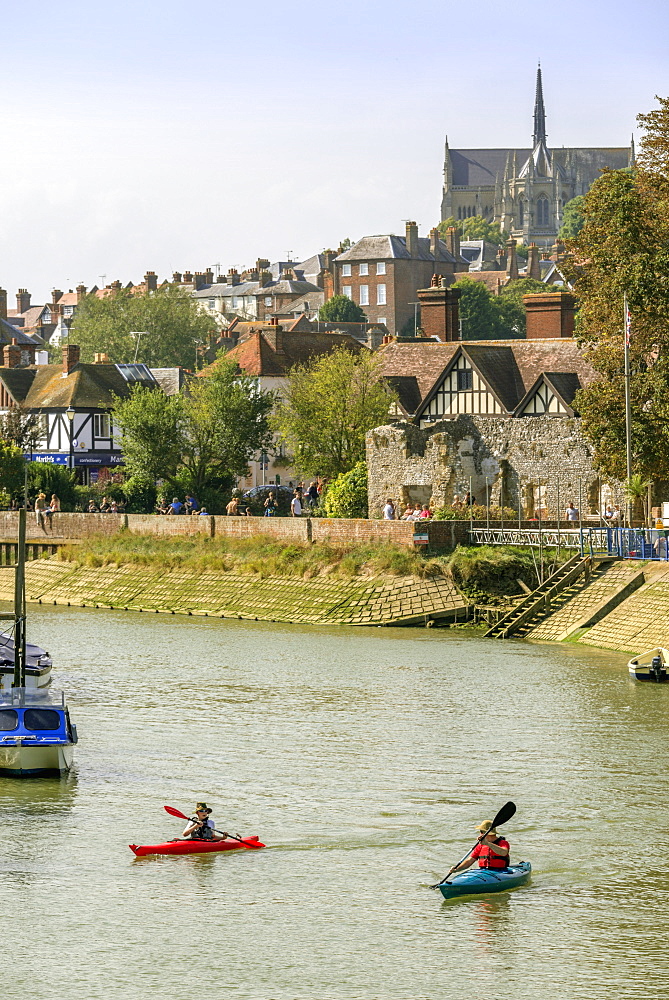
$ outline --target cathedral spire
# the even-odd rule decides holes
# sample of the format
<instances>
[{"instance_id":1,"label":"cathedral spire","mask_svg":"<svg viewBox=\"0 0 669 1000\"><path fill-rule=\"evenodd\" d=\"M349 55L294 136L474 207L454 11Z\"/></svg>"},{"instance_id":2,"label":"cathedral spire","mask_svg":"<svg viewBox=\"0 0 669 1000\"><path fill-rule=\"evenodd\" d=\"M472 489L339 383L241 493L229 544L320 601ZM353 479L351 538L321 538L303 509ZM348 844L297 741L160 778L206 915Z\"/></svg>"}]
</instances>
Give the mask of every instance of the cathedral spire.
<instances>
[{"instance_id":1,"label":"cathedral spire","mask_svg":"<svg viewBox=\"0 0 669 1000\"><path fill-rule=\"evenodd\" d=\"M537 144L546 142L546 134L545 113L543 97L542 84L541 68L539 63L537 71L534 116L534 124L533 145L535 148Z\"/></svg>"}]
</instances>

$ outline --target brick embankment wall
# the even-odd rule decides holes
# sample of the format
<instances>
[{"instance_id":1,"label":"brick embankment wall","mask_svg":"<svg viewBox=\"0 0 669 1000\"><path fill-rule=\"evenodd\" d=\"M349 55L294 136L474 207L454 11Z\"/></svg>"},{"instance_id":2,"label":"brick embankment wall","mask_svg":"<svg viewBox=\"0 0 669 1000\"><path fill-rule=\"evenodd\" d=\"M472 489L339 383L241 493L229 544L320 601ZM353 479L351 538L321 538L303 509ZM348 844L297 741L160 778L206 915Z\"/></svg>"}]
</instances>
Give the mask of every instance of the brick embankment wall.
<instances>
[{"instance_id":1,"label":"brick embankment wall","mask_svg":"<svg viewBox=\"0 0 669 1000\"><path fill-rule=\"evenodd\" d=\"M608 615L589 630L580 641L584 644L638 653L659 646L669 648L669 569L666 563L658 564L646 564L643 568L647 582L624 601Z\"/></svg>"},{"instance_id":2,"label":"brick embankment wall","mask_svg":"<svg viewBox=\"0 0 669 1000\"><path fill-rule=\"evenodd\" d=\"M80 606L310 624L377 625L425 624L429 621L448 620L464 621L468 616L468 604L451 582L443 578L420 580L401 578L358 578L339 580L330 577L305 580L298 578L264 578L229 574L155 570L150 567L112 567L88 568L51 560L39 560L26 565L26 588L28 601L49 604ZM0 574L0 600L11 601L13 596L11 574Z\"/></svg>"},{"instance_id":3,"label":"brick embankment wall","mask_svg":"<svg viewBox=\"0 0 669 1000\"><path fill-rule=\"evenodd\" d=\"M37 523L34 513L30 512L27 519L27 536L28 540L57 541L82 539L97 535L112 536L125 529L140 535L170 536L201 535L239 539L265 536L287 542L374 543L383 541L414 548L414 536L428 532L430 546L449 547L468 542L469 521L423 522L388 521L368 519L295 518L287 517L165 516L135 514L102 514L58 513L41 525ZM0 540L16 539L18 531L18 514L14 512L0 512Z\"/></svg>"}]
</instances>

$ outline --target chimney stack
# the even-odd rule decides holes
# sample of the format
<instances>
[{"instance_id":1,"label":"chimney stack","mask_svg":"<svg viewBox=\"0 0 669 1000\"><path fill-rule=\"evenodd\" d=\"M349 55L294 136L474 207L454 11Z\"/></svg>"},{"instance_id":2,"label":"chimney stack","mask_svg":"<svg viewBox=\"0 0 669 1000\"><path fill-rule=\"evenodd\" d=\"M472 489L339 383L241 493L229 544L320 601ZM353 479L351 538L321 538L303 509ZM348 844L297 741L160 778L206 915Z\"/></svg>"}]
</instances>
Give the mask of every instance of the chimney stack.
<instances>
[{"instance_id":1,"label":"chimney stack","mask_svg":"<svg viewBox=\"0 0 669 1000\"><path fill-rule=\"evenodd\" d=\"M270 262L268 259L258 258L256 262L256 271L261 272L270 269Z\"/></svg>"},{"instance_id":2,"label":"chimney stack","mask_svg":"<svg viewBox=\"0 0 669 1000\"><path fill-rule=\"evenodd\" d=\"M460 257L460 238L459 233L456 227L449 227L447 231L446 240L446 244L449 252L456 260L456 265Z\"/></svg>"},{"instance_id":3,"label":"chimney stack","mask_svg":"<svg viewBox=\"0 0 669 1000\"><path fill-rule=\"evenodd\" d=\"M16 296L17 308L17 312L21 314L25 313L30 308L31 302L31 294L24 288L19 288Z\"/></svg>"},{"instance_id":4,"label":"chimney stack","mask_svg":"<svg viewBox=\"0 0 669 1000\"><path fill-rule=\"evenodd\" d=\"M205 284L210 285L214 283L214 274L212 270L208 267L204 272Z\"/></svg>"},{"instance_id":5,"label":"chimney stack","mask_svg":"<svg viewBox=\"0 0 669 1000\"><path fill-rule=\"evenodd\" d=\"M156 273L152 271L147 271L144 277L144 280L146 285L147 291L154 292L157 290L157 278Z\"/></svg>"},{"instance_id":6,"label":"chimney stack","mask_svg":"<svg viewBox=\"0 0 669 1000\"><path fill-rule=\"evenodd\" d=\"M176 284L181 284L182 282L182 274L179 272L173 272L172 278L172 282Z\"/></svg>"},{"instance_id":7,"label":"chimney stack","mask_svg":"<svg viewBox=\"0 0 669 1000\"><path fill-rule=\"evenodd\" d=\"M439 257L439 250L440 252L439 243L440 241L438 229L436 228L431 229L429 234L430 240L430 252L436 261Z\"/></svg>"},{"instance_id":8,"label":"chimney stack","mask_svg":"<svg viewBox=\"0 0 669 1000\"><path fill-rule=\"evenodd\" d=\"M406 224L406 248L409 255L412 259L418 257L418 225L413 221L408 221Z\"/></svg>"},{"instance_id":9,"label":"chimney stack","mask_svg":"<svg viewBox=\"0 0 669 1000\"><path fill-rule=\"evenodd\" d=\"M183 275L183 283L188 284L192 284L193 280L193 276L191 272L184 272Z\"/></svg>"},{"instance_id":10,"label":"chimney stack","mask_svg":"<svg viewBox=\"0 0 669 1000\"><path fill-rule=\"evenodd\" d=\"M516 243L513 239L509 239L506 243L507 252L506 267L506 272L509 280L514 280L518 278L518 269L516 249Z\"/></svg>"},{"instance_id":11,"label":"chimney stack","mask_svg":"<svg viewBox=\"0 0 669 1000\"><path fill-rule=\"evenodd\" d=\"M193 275L194 290L197 291L201 290L204 286L206 282L205 275L203 272L195 272L194 277Z\"/></svg>"},{"instance_id":12,"label":"chimney stack","mask_svg":"<svg viewBox=\"0 0 669 1000\"><path fill-rule=\"evenodd\" d=\"M79 346L73 345L64 345L62 348L62 355L63 375L68 375L80 361L80 350Z\"/></svg>"},{"instance_id":13,"label":"chimney stack","mask_svg":"<svg viewBox=\"0 0 669 1000\"><path fill-rule=\"evenodd\" d=\"M523 301L526 312L526 336L528 340L543 339L555 339L559 338L572 339L574 334L575 300L574 296L564 291L533 294L523 296Z\"/></svg>"},{"instance_id":14,"label":"chimney stack","mask_svg":"<svg viewBox=\"0 0 669 1000\"><path fill-rule=\"evenodd\" d=\"M55 307L62 296L63 292L57 289L52 289L52 303Z\"/></svg>"},{"instance_id":15,"label":"chimney stack","mask_svg":"<svg viewBox=\"0 0 669 1000\"><path fill-rule=\"evenodd\" d=\"M433 284L430 288L417 290L417 295L420 305L421 326L427 338L436 338L443 342L452 342L460 339L459 320L459 300L461 293L459 289L450 288L440 283L439 285Z\"/></svg>"},{"instance_id":16,"label":"chimney stack","mask_svg":"<svg viewBox=\"0 0 669 1000\"><path fill-rule=\"evenodd\" d=\"M77 305L85 298L87 292L87 288L83 284L79 284L76 288L77 298Z\"/></svg>"},{"instance_id":17,"label":"chimney stack","mask_svg":"<svg viewBox=\"0 0 669 1000\"><path fill-rule=\"evenodd\" d=\"M7 368L15 368L20 366L21 362L21 349L18 345L17 339L13 338L11 344L7 344L3 349L3 366Z\"/></svg>"},{"instance_id":18,"label":"chimney stack","mask_svg":"<svg viewBox=\"0 0 669 1000\"><path fill-rule=\"evenodd\" d=\"M234 286L240 283L238 271L234 268L229 268L227 276L227 283Z\"/></svg>"},{"instance_id":19,"label":"chimney stack","mask_svg":"<svg viewBox=\"0 0 669 1000\"><path fill-rule=\"evenodd\" d=\"M535 243L531 243L528 249L528 253L527 276L538 281L541 280L541 274L539 262L539 250Z\"/></svg>"},{"instance_id":20,"label":"chimney stack","mask_svg":"<svg viewBox=\"0 0 669 1000\"><path fill-rule=\"evenodd\" d=\"M0 319L7 319L7 293L4 289L0 288Z\"/></svg>"},{"instance_id":21,"label":"chimney stack","mask_svg":"<svg viewBox=\"0 0 669 1000\"><path fill-rule=\"evenodd\" d=\"M120 291L122 287L122 282L118 279L117 279L113 281L109 287L114 292Z\"/></svg>"},{"instance_id":22,"label":"chimney stack","mask_svg":"<svg viewBox=\"0 0 669 1000\"><path fill-rule=\"evenodd\" d=\"M261 334L265 340L272 348L276 353L283 353L283 327L279 325L277 317L272 317L270 321L270 325L263 330Z\"/></svg>"}]
</instances>

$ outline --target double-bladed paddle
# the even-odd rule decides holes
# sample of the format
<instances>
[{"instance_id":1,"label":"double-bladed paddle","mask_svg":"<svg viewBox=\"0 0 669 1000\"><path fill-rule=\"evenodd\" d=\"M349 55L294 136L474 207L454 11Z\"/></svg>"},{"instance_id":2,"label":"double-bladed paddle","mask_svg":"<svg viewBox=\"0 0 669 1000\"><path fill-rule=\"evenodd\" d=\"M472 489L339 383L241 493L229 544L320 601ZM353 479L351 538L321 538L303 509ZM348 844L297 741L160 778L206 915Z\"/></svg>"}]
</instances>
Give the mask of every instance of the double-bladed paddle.
<instances>
[{"instance_id":1,"label":"double-bladed paddle","mask_svg":"<svg viewBox=\"0 0 669 1000\"><path fill-rule=\"evenodd\" d=\"M494 818L488 831L477 839L477 844L465 854L453 868L457 868L462 862L466 860L478 844L482 842L488 834L490 830L495 829L505 823L512 818L516 811L516 805L510 801L504 804ZM444 884L448 884L448 880L453 870L439 882L429 887L435 889Z\"/></svg>"},{"instance_id":2,"label":"double-bladed paddle","mask_svg":"<svg viewBox=\"0 0 669 1000\"><path fill-rule=\"evenodd\" d=\"M259 848L265 845L261 845L257 842L244 840L227 832L226 836L231 839L238 841L246 847L253 849L254 848ZM166 805L164 808L166 812L175 817L190 821L191 818L175 808ZM216 832L223 833L224 831L215 830Z\"/></svg>"}]
</instances>

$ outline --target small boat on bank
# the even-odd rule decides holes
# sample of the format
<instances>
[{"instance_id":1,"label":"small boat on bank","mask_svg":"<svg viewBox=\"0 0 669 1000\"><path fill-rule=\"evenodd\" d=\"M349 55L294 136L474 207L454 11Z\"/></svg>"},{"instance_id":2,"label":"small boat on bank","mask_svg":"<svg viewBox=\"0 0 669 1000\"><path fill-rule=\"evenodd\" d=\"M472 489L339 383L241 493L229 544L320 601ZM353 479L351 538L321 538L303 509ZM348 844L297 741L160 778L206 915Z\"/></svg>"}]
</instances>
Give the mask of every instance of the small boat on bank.
<instances>
[{"instance_id":1,"label":"small boat on bank","mask_svg":"<svg viewBox=\"0 0 669 1000\"><path fill-rule=\"evenodd\" d=\"M76 728L71 722L63 693L52 689L36 689L16 687L0 691L0 775L15 777L41 776L69 771L72 765L74 748L78 740Z\"/></svg>"},{"instance_id":2,"label":"small boat on bank","mask_svg":"<svg viewBox=\"0 0 669 1000\"><path fill-rule=\"evenodd\" d=\"M441 883L438 887L445 899L449 899L464 895L489 893L510 890L522 885L529 881L532 869L530 862L520 862L505 869L499 869L473 868L452 877L448 883Z\"/></svg>"},{"instance_id":3,"label":"small boat on bank","mask_svg":"<svg viewBox=\"0 0 669 1000\"><path fill-rule=\"evenodd\" d=\"M200 854L234 850L239 849L255 849L264 847L257 836L251 836L241 840L230 838L220 841L204 840L179 839L156 845L128 845L134 854L139 857L150 855L175 855Z\"/></svg>"},{"instance_id":4,"label":"small boat on bank","mask_svg":"<svg viewBox=\"0 0 669 1000\"><path fill-rule=\"evenodd\" d=\"M669 679L668 675L669 667L669 650L661 647L657 647L631 659L628 663L628 669L631 677L639 681L665 682Z\"/></svg>"},{"instance_id":5,"label":"small boat on bank","mask_svg":"<svg viewBox=\"0 0 669 1000\"><path fill-rule=\"evenodd\" d=\"M36 644L26 643L25 678L25 686L30 689L47 687L51 682L52 660L49 653ZM0 690L10 689L13 683L15 667L15 650L13 637L5 634L0 634Z\"/></svg>"}]
</instances>

